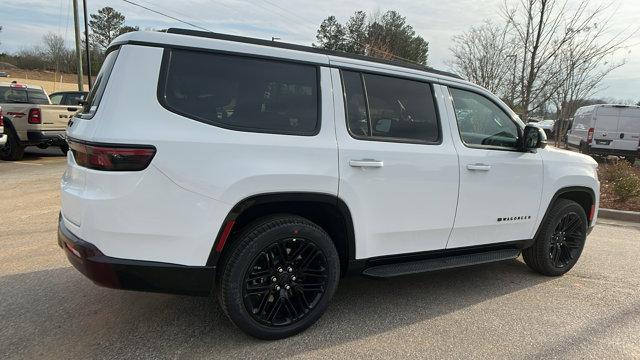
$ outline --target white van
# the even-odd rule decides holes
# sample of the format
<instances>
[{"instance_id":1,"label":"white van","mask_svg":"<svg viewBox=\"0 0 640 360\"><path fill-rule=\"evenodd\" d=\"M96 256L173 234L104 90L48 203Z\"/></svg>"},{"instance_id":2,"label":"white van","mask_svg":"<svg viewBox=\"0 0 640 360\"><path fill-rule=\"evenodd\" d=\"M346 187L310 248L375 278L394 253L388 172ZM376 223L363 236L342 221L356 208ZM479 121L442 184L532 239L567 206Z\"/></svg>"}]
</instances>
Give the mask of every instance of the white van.
<instances>
[{"instance_id":1,"label":"white van","mask_svg":"<svg viewBox=\"0 0 640 360\"><path fill-rule=\"evenodd\" d=\"M573 123L567 134L567 146L577 148L583 153L597 155L611 155L623 157L632 163L637 159L640 146L640 106L635 106L608 104L599 104L579 108L576 112Z\"/></svg>"}]
</instances>

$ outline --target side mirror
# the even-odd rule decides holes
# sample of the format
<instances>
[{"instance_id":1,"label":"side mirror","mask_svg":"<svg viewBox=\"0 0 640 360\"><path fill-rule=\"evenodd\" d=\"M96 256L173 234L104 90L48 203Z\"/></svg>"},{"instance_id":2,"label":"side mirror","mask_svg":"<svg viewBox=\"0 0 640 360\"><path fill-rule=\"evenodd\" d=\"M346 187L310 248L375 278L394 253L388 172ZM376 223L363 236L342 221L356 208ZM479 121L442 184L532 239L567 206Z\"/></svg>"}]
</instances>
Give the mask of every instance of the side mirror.
<instances>
[{"instance_id":1,"label":"side mirror","mask_svg":"<svg viewBox=\"0 0 640 360\"><path fill-rule=\"evenodd\" d=\"M545 148L547 144L547 138L546 134L544 130L535 125L527 124L524 130L523 135L522 144L521 142L522 151L530 151L537 148Z\"/></svg>"}]
</instances>

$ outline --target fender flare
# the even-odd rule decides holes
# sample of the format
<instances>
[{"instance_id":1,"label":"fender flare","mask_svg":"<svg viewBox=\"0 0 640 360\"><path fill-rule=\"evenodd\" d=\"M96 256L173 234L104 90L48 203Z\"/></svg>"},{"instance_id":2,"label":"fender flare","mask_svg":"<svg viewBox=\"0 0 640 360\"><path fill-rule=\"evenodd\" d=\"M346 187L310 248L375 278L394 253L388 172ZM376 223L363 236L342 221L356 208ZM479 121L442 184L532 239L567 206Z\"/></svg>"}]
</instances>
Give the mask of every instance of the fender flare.
<instances>
[{"instance_id":1,"label":"fender flare","mask_svg":"<svg viewBox=\"0 0 640 360\"><path fill-rule=\"evenodd\" d=\"M539 224L537 229L533 238L534 240L538 237L540 232L543 225L547 219L550 211L552 207L557 200L561 195L572 192L583 192L588 194L591 198L591 204L594 205L596 201L595 193L593 189L585 186L571 186L567 187L563 187L556 191L556 192L547 205L547 209L546 209L541 221ZM588 210L587 215L588 217Z\"/></svg>"}]
</instances>

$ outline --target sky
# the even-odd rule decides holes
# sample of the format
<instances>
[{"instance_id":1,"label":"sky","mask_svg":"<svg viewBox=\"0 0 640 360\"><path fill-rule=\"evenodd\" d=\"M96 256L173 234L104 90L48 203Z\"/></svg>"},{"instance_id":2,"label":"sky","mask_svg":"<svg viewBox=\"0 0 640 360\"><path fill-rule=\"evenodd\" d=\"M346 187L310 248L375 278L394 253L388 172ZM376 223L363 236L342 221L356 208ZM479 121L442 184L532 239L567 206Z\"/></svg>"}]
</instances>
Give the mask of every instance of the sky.
<instances>
[{"instance_id":1,"label":"sky","mask_svg":"<svg viewBox=\"0 0 640 360\"><path fill-rule=\"evenodd\" d=\"M390 9L399 11L413 27L415 31L430 43L429 56L429 66L448 71L446 60L452 56L449 49L451 38L488 19L500 21L500 8L504 0L451 0L447 1L419 0L376 1L368 0L300 0L296 1L284 0L130 0L136 3L170 15L211 31L269 39L276 36L285 42L309 45L315 41L316 30L323 19L333 14L343 23L357 10L363 10L368 13L383 12ZM0 52L13 52L39 44L44 34L52 32L62 35L70 48L74 42L72 0L2 0L0 15L0 26L4 27L0 35ZM625 65L609 74L594 97L640 101L640 31L628 44L628 48L616 55L616 61L625 60ZM127 25L137 25L142 29L176 27L190 28L187 25L122 1L87 0L89 14L105 6L111 6L125 15ZM611 28L612 32L639 28L640 0L591 0L594 6L602 2L613 3L611 10L615 12Z\"/></svg>"}]
</instances>

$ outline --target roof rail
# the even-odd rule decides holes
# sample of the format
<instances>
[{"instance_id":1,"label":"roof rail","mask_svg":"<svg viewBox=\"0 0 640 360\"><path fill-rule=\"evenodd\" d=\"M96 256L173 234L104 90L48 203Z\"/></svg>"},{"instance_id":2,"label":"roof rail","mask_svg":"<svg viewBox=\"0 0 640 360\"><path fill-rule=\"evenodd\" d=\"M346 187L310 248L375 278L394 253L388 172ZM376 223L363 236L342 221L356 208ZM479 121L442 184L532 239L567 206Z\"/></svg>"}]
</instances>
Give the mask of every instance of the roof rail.
<instances>
[{"instance_id":1,"label":"roof rail","mask_svg":"<svg viewBox=\"0 0 640 360\"><path fill-rule=\"evenodd\" d=\"M271 41L262 39L218 33L178 28L168 28L165 33L193 36L245 43L301 51L341 57L392 65L412 69L418 70L459 79L464 78L452 73L434 69L430 67L414 63L398 60L388 60L362 55L355 54L339 51L328 50L320 48L281 42Z\"/></svg>"}]
</instances>

